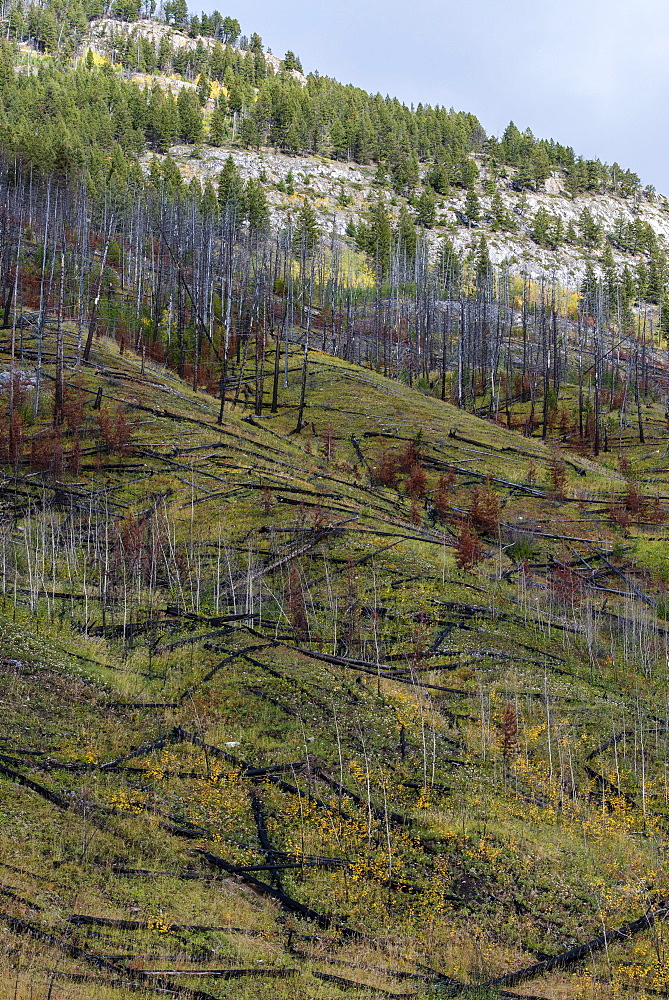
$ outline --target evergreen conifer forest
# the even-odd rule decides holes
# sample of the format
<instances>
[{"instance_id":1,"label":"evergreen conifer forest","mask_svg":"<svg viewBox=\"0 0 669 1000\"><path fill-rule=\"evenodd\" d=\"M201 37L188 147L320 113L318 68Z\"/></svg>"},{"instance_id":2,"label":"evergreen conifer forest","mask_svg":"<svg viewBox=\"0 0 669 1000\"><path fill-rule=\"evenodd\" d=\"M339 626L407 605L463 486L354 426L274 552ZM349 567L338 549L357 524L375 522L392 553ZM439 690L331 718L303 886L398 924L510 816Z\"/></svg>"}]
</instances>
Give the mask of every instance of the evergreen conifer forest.
<instances>
[{"instance_id":1,"label":"evergreen conifer forest","mask_svg":"<svg viewBox=\"0 0 669 1000\"><path fill-rule=\"evenodd\" d=\"M668 202L628 169L585 159L512 124L496 139L469 113L387 99L309 72L305 53L274 56L230 14L190 14L183 1L90 3L3 4L0 71L0 994L14 1000L82 1000L167 995L201 1000L365 997L655 998L669 991L669 623Z\"/></svg>"}]
</instances>

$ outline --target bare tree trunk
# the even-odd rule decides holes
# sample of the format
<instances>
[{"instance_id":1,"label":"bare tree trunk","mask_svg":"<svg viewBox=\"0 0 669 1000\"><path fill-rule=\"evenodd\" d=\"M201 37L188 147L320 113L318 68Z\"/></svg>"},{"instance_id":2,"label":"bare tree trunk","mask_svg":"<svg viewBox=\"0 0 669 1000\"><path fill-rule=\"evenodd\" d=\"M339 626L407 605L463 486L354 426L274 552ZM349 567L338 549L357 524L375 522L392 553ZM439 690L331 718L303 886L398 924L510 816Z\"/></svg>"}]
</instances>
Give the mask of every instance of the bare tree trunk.
<instances>
[{"instance_id":1,"label":"bare tree trunk","mask_svg":"<svg viewBox=\"0 0 669 1000\"><path fill-rule=\"evenodd\" d=\"M59 303L58 307L56 345L56 374L54 404L54 426L58 427L62 422L64 414L64 370L63 347L63 319L65 275L65 254L61 249L60 262Z\"/></svg>"},{"instance_id":2,"label":"bare tree trunk","mask_svg":"<svg viewBox=\"0 0 669 1000\"><path fill-rule=\"evenodd\" d=\"M114 215L112 215L109 222L108 231L103 252L100 269L94 301L89 323L89 326L86 343L84 348L83 357L84 362L88 362L96 327L97 319L97 315L105 267L113 230L114 219Z\"/></svg>"}]
</instances>

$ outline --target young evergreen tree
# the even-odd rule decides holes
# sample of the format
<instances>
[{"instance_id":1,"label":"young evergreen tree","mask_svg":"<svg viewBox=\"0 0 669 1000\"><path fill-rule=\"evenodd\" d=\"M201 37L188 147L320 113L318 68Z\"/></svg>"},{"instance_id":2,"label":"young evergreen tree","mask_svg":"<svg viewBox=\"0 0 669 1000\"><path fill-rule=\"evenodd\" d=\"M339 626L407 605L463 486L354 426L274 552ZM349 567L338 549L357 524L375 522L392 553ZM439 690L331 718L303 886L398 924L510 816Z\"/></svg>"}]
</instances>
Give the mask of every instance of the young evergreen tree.
<instances>
[{"instance_id":1,"label":"young evergreen tree","mask_svg":"<svg viewBox=\"0 0 669 1000\"><path fill-rule=\"evenodd\" d=\"M195 92L182 89L179 93L177 100L177 107L179 122L179 131L180 137L185 143L196 144L201 143L204 138L204 126L198 96Z\"/></svg>"},{"instance_id":2,"label":"young evergreen tree","mask_svg":"<svg viewBox=\"0 0 669 1000\"><path fill-rule=\"evenodd\" d=\"M290 50L288 50L285 55L283 61L283 68L287 71L296 71L302 73L303 69L300 59Z\"/></svg>"},{"instance_id":3,"label":"young evergreen tree","mask_svg":"<svg viewBox=\"0 0 669 1000\"><path fill-rule=\"evenodd\" d=\"M393 185L398 194L409 196L417 185L419 181L419 172L417 156L414 153L403 151L391 168Z\"/></svg>"},{"instance_id":4,"label":"young evergreen tree","mask_svg":"<svg viewBox=\"0 0 669 1000\"><path fill-rule=\"evenodd\" d=\"M240 175L232 156L228 156L219 175L217 192L218 200L222 213L238 225L241 221L243 215L244 199L244 186Z\"/></svg>"},{"instance_id":5,"label":"young evergreen tree","mask_svg":"<svg viewBox=\"0 0 669 1000\"><path fill-rule=\"evenodd\" d=\"M228 16L222 20L221 27L221 34L223 41L226 45L235 45L241 33L241 27L239 21Z\"/></svg>"},{"instance_id":6,"label":"young evergreen tree","mask_svg":"<svg viewBox=\"0 0 669 1000\"><path fill-rule=\"evenodd\" d=\"M248 221L250 230L256 232L263 230L267 227L269 220L269 215L268 204L263 185L258 179L250 178L247 183L244 189L244 204L246 217Z\"/></svg>"},{"instance_id":7,"label":"young evergreen tree","mask_svg":"<svg viewBox=\"0 0 669 1000\"><path fill-rule=\"evenodd\" d=\"M199 74L196 90L201 108L205 106L209 98L211 90L211 85L205 73L203 72Z\"/></svg>"},{"instance_id":8,"label":"young evergreen tree","mask_svg":"<svg viewBox=\"0 0 669 1000\"><path fill-rule=\"evenodd\" d=\"M309 256L314 252L320 237L320 228L317 221L316 213L310 201L304 197L295 221L293 245L296 256Z\"/></svg>"},{"instance_id":9,"label":"young evergreen tree","mask_svg":"<svg viewBox=\"0 0 669 1000\"><path fill-rule=\"evenodd\" d=\"M467 193L465 201L464 210L469 228L479 223L481 216L481 207L479 198L474 190L470 189Z\"/></svg>"},{"instance_id":10,"label":"young evergreen tree","mask_svg":"<svg viewBox=\"0 0 669 1000\"><path fill-rule=\"evenodd\" d=\"M427 228L431 228L435 224L436 218L436 198L434 192L431 187L426 186L422 191L419 197L417 205L417 220L419 224Z\"/></svg>"},{"instance_id":11,"label":"young evergreen tree","mask_svg":"<svg viewBox=\"0 0 669 1000\"><path fill-rule=\"evenodd\" d=\"M536 243L543 247L547 246L549 242L549 234L551 222L551 217L544 207L540 206L535 215L532 226L532 237Z\"/></svg>"},{"instance_id":12,"label":"young evergreen tree","mask_svg":"<svg viewBox=\"0 0 669 1000\"><path fill-rule=\"evenodd\" d=\"M595 249L600 245L602 234L601 228L595 221L589 209L585 206L581 212L578 219L578 227L583 245L590 249Z\"/></svg>"},{"instance_id":13,"label":"young evergreen tree","mask_svg":"<svg viewBox=\"0 0 669 1000\"><path fill-rule=\"evenodd\" d=\"M515 228L515 224L512 215L506 208L502 200L499 190L495 187L491 202L492 229L496 231L511 231Z\"/></svg>"},{"instance_id":14,"label":"young evergreen tree","mask_svg":"<svg viewBox=\"0 0 669 1000\"><path fill-rule=\"evenodd\" d=\"M397 233L400 250L408 264L413 264L416 256L417 242L416 228L412 218L405 204L402 204L399 215Z\"/></svg>"},{"instance_id":15,"label":"young evergreen tree","mask_svg":"<svg viewBox=\"0 0 669 1000\"><path fill-rule=\"evenodd\" d=\"M209 131L208 140L209 144L216 147L221 146L228 136L229 132L228 118L224 95L221 94L209 120Z\"/></svg>"}]
</instances>

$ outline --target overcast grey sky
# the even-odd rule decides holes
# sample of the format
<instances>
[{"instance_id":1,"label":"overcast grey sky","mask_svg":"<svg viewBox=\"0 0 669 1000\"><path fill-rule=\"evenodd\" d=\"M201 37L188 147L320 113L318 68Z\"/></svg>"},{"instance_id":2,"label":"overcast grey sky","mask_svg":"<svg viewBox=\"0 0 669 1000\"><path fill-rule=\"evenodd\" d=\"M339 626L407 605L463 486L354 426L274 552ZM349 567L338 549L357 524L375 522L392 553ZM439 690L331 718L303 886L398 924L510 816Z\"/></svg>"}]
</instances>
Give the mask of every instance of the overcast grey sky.
<instances>
[{"instance_id":1,"label":"overcast grey sky","mask_svg":"<svg viewBox=\"0 0 669 1000\"><path fill-rule=\"evenodd\" d=\"M335 0L327 5L299 0L252 0L227 6L227 0L205 0L201 8L238 18L246 35L256 30L277 56L292 48L301 58L305 71L315 70L375 92L387 93L408 103L421 101L476 113L487 132L499 135L511 118L521 130L529 126L538 137L555 139L573 147L576 153L636 170L642 181L669 195L669 142L666 125L669 90L669 4L664 0L510 0L460 0ZM188 0L192 11L198 13L197 0Z\"/></svg>"}]
</instances>

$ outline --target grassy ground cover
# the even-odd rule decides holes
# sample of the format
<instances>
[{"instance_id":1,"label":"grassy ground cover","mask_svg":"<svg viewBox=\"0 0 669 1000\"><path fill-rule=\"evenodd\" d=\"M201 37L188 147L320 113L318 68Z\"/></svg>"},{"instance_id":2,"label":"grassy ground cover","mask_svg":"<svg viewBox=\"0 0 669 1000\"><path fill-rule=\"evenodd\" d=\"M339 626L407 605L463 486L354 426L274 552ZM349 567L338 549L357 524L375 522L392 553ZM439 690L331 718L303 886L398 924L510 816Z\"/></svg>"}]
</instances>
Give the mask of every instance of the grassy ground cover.
<instances>
[{"instance_id":1,"label":"grassy ground cover","mask_svg":"<svg viewBox=\"0 0 669 1000\"><path fill-rule=\"evenodd\" d=\"M124 997L166 991L192 997L395 995L653 996L666 991L664 909L669 894L667 859L666 509L669 498L661 407L650 402L646 443L629 437L596 458L516 434L375 374L315 352L309 359L305 429L294 434L301 362L292 352L278 413L255 418L247 405L228 406L218 424L219 401L106 341L98 342L89 367L68 367L66 422L53 431L50 368L46 365L36 417L32 385L22 386L20 440L4 425L2 552L0 790L0 902L5 992L18 998ZM554 961L584 942L596 942L577 960ZM499 978L538 965L524 980ZM610 933L650 913L647 924Z\"/></svg>"}]
</instances>

